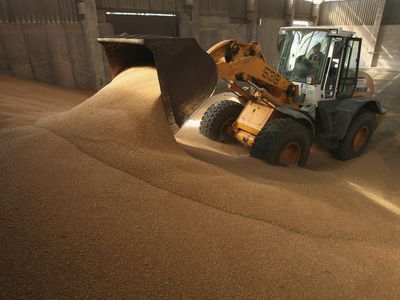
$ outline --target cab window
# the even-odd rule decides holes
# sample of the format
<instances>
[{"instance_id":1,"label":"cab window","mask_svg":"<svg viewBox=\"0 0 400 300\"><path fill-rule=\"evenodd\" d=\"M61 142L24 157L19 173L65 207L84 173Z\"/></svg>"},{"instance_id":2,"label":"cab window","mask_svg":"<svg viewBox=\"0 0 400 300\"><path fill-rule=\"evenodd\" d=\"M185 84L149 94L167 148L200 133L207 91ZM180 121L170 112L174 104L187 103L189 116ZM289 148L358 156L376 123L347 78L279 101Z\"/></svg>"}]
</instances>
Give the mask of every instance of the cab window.
<instances>
[{"instance_id":1,"label":"cab window","mask_svg":"<svg viewBox=\"0 0 400 300\"><path fill-rule=\"evenodd\" d=\"M317 84L321 82L322 75L329 47L330 39L326 31L298 30L289 31L286 36L284 48L282 52L279 69L279 73L289 80L299 82L313 84Z\"/></svg>"}]
</instances>

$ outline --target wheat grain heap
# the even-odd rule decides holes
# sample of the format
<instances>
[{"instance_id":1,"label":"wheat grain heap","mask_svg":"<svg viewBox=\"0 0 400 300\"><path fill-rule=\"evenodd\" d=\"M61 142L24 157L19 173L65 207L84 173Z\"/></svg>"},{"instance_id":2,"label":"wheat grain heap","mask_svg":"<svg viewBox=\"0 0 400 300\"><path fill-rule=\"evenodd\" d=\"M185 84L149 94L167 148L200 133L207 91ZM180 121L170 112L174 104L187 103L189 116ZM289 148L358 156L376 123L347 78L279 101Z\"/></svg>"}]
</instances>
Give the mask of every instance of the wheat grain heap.
<instances>
[{"instance_id":1,"label":"wheat grain heap","mask_svg":"<svg viewBox=\"0 0 400 300\"><path fill-rule=\"evenodd\" d=\"M386 162L379 149L385 142L378 137L365 155L349 163L332 162L332 168L317 170L280 168L246 157L241 165L243 172L217 166L189 155L176 141L169 127L161 100L156 70L148 67L126 70L95 95L69 110L29 119L24 123L8 123L0 132L0 234L2 241L0 245L0 292L3 297L68 298L136 298L140 297L265 298L269 297L400 298L400 229L399 212L384 201L399 197L398 179L400 175L398 165ZM385 193L378 195L373 191L381 188Z\"/></svg>"}]
</instances>

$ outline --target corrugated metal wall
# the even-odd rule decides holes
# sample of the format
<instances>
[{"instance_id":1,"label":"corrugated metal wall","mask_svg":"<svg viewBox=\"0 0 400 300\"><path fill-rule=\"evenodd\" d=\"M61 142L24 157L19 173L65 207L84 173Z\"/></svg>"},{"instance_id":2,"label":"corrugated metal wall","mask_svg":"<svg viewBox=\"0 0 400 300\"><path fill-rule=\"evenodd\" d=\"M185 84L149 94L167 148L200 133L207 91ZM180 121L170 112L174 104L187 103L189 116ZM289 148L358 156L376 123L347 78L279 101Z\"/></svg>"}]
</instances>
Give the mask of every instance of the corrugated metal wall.
<instances>
[{"instance_id":1,"label":"corrugated metal wall","mask_svg":"<svg viewBox=\"0 0 400 300\"><path fill-rule=\"evenodd\" d=\"M344 1L323 2L320 7L319 25L373 25L377 11L378 5L379 0L348 0Z\"/></svg>"},{"instance_id":2,"label":"corrugated metal wall","mask_svg":"<svg viewBox=\"0 0 400 300\"><path fill-rule=\"evenodd\" d=\"M231 18L231 22L241 22L245 23L246 21L246 0L232 0L230 1L229 2L229 17Z\"/></svg>"},{"instance_id":3,"label":"corrugated metal wall","mask_svg":"<svg viewBox=\"0 0 400 300\"><path fill-rule=\"evenodd\" d=\"M39 1L35 0L0 0L0 23L70 23L77 22L78 20L75 0L43 0Z\"/></svg>"},{"instance_id":4,"label":"corrugated metal wall","mask_svg":"<svg viewBox=\"0 0 400 300\"><path fill-rule=\"evenodd\" d=\"M229 16L233 22L241 21L245 22L246 18L246 0L200 0L200 16Z\"/></svg>"},{"instance_id":5,"label":"corrugated metal wall","mask_svg":"<svg viewBox=\"0 0 400 300\"><path fill-rule=\"evenodd\" d=\"M285 9L285 1L287 0L259 0L258 3L258 17L263 18L270 18L268 17L275 18L282 18L284 17Z\"/></svg>"},{"instance_id":6,"label":"corrugated metal wall","mask_svg":"<svg viewBox=\"0 0 400 300\"><path fill-rule=\"evenodd\" d=\"M295 2L295 19L302 20L310 20L312 19L312 15L313 3L309 1L299 0Z\"/></svg>"},{"instance_id":7,"label":"corrugated metal wall","mask_svg":"<svg viewBox=\"0 0 400 300\"><path fill-rule=\"evenodd\" d=\"M84 32L79 20L75 0L0 0L0 72L24 78L31 79L68 87L95 89L95 75L90 63L89 54L86 46L87 42Z\"/></svg>"},{"instance_id":8,"label":"corrugated metal wall","mask_svg":"<svg viewBox=\"0 0 400 300\"><path fill-rule=\"evenodd\" d=\"M386 2L382 21L382 25L395 25L400 24L400 1L398 0L386 0Z\"/></svg>"},{"instance_id":9,"label":"corrugated metal wall","mask_svg":"<svg viewBox=\"0 0 400 300\"><path fill-rule=\"evenodd\" d=\"M133 0L135 1L129 0L96 0L96 4L98 9L110 9L114 10L119 9L125 9L129 10L133 9L147 11L145 10L160 11L169 11L169 12L184 9L184 0Z\"/></svg>"},{"instance_id":10,"label":"corrugated metal wall","mask_svg":"<svg viewBox=\"0 0 400 300\"><path fill-rule=\"evenodd\" d=\"M263 18L284 18L286 13L287 5L287 0L258 0L258 17ZM301 0L297 0L295 3L295 19L306 20L312 20L312 15L313 3L309 1Z\"/></svg>"},{"instance_id":11,"label":"corrugated metal wall","mask_svg":"<svg viewBox=\"0 0 400 300\"><path fill-rule=\"evenodd\" d=\"M227 16L228 14L228 0L217 0L213 1L207 0L201 0L200 3L200 15L219 16Z\"/></svg>"},{"instance_id":12,"label":"corrugated metal wall","mask_svg":"<svg viewBox=\"0 0 400 300\"><path fill-rule=\"evenodd\" d=\"M128 0L96 0L97 9L104 9L115 10L120 9L124 10L155 11L180 11L185 9L184 0L134 0L136 1ZM229 16L232 18L245 19L246 15L246 0L199 0L200 8L200 15L205 16Z\"/></svg>"}]
</instances>

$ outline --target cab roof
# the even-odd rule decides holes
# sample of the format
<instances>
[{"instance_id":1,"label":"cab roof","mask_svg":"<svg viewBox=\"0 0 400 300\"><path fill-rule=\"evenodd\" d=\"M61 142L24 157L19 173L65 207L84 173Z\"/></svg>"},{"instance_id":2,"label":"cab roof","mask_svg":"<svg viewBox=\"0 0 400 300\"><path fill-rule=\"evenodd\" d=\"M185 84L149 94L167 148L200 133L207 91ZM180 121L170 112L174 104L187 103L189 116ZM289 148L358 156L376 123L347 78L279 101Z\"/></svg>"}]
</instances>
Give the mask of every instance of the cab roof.
<instances>
[{"instance_id":1,"label":"cab roof","mask_svg":"<svg viewBox=\"0 0 400 300\"><path fill-rule=\"evenodd\" d=\"M289 27L281 27L279 32L280 34L284 34L288 31L299 30L305 30L324 31L328 31L330 36L350 37L351 37L356 33L354 32L342 30L344 29L342 27L334 26L307 26L291 26Z\"/></svg>"}]
</instances>

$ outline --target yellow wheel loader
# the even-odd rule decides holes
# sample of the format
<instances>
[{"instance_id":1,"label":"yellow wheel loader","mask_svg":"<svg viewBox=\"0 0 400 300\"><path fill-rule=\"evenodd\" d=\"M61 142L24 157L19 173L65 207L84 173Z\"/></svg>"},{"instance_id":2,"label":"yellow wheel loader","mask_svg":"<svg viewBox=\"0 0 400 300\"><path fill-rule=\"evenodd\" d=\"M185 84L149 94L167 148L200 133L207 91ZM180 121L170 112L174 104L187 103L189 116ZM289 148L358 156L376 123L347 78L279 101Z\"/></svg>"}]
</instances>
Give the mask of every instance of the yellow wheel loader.
<instances>
[{"instance_id":1,"label":"yellow wheel loader","mask_svg":"<svg viewBox=\"0 0 400 300\"><path fill-rule=\"evenodd\" d=\"M274 70L266 61L257 42L243 43L233 40L221 41L206 52L202 51L194 39L157 37L121 36L113 38L98 39L104 46L114 76L126 68L144 65L152 65L157 69L162 96L171 126L176 129L181 126L192 114L214 91L218 77L227 82L229 88L237 97L237 101L223 100L211 105L204 114L200 126L200 133L213 140L223 142L237 141L250 148L250 155L270 163L286 166L305 166L313 140L317 141L331 152L334 158L346 160L359 156L367 146L373 132L380 124L384 113L378 101L371 99L374 87L371 77L367 74L358 70L360 61L361 39L339 27L282 27L280 31L281 55L278 70Z\"/></svg>"}]
</instances>

